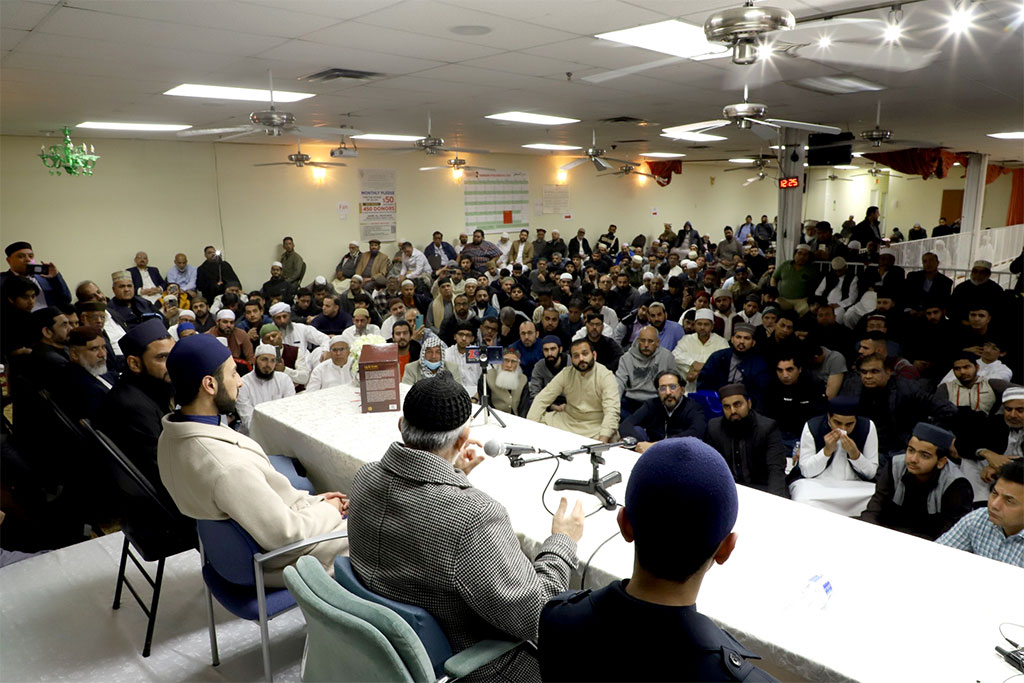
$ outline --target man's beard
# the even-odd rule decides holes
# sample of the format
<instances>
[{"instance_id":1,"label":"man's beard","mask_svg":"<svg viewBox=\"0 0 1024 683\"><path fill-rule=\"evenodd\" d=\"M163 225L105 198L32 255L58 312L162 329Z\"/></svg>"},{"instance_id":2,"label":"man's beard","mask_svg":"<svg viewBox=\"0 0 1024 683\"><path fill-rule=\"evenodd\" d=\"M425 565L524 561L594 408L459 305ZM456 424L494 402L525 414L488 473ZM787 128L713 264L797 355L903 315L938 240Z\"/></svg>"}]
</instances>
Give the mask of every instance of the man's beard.
<instances>
[{"instance_id":1,"label":"man's beard","mask_svg":"<svg viewBox=\"0 0 1024 683\"><path fill-rule=\"evenodd\" d=\"M217 392L214 398L214 403L219 414L229 414L235 412L236 406L236 400L229 395L223 382L219 382Z\"/></svg>"},{"instance_id":2,"label":"man's beard","mask_svg":"<svg viewBox=\"0 0 1024 683\"><path fill-rule=\"evenodd\" d=\"M746 416L737 420L729 419L724 419L722 423L724 430L731 435L742 435L749 434L753 426L753 417L749 412Z\"/></svg>"},{"instance_id":3,"label":"man's beard","mask_svg":"<svg viewBox=\"0 0 1024 683\"><path fill-rule=\"evenodd\" d=\"M507 371L503 369L499 369L495 378L495 383L499 388L511 391L515 391L519 386L519 381L523 371L517 367L515 371Z\"/></svg>"},{"instance_id":4,"label":"man's beard","mask_svg":"<svg viewBox=\"0 0 1024 683\"><path fill-rule=\"evenodd\" d=\"M561 361L561 356L557 356L553 359L544 358L544 362L549 371L553 373L560 369Z\"/></svg>"},{"instance_id":5,"label":"man's beard","mask_svg":"<svg viewBox=\"0 0 1024 683\"><path fill-rule=\"evenodd\" d=\"M581 361L578 363L573 363L574 368L581 373L585 373L589 371L593 368L595 361Z\"/></svg>"},{"instance_id":6,"label":"man's beard","mask_svg":"<svg viewBox=\"0 0 1024 683\"><path fill-rule=\"evenodd\" d=\"M262 380L270 380L274 375L276 371L272 369L270 372L264 373L258 366L254 366L253 371L257 377Z\"/></svg>"},{"instance_id":7,"label":"man's beard","mask_svg":"<svg viewBox=\"0 0 1024 683\"><path fill-rule=\"evenodd\" d=\"M100 377L108 372L107 365L105 361L101 361L91 366L83 366L89 373L91 375L95 377Z\"/></svg>"}]
</instances>

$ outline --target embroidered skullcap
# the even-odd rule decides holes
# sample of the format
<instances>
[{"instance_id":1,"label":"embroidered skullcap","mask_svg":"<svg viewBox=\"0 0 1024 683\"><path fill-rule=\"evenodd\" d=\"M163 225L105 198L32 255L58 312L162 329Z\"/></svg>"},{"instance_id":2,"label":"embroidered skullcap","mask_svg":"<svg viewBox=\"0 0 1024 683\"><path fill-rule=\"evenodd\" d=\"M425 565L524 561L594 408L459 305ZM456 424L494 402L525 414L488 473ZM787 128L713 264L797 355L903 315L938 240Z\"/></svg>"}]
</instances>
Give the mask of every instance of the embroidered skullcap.
<instances>
[{"instance_id":1,"label":"embroidered skullcap","mask_svg":"<svg viewBox=\"0 0 1024 683\"><path fill-rule=\"evenodd\" d=\"M732 293L728 289L724 288L719 288L714 292L713 296L714 300L722 297L733 298Z\"/></svg>"},{"instance_id":2,"label":"embroidered skullcap","mask_svg":"<svg viewBox=\"0 0 1024 683\"><path fill-rule=\"evenodd\" d=\"M263 325L260 329L260 336L261 338L270 333L275 332L280 332L279 328L273 323L268 323Z\"/></svg>"},{"instance_id":3,"label":"embroidered skullcap","mask_svg":"<svg viewBox=\"0 0 1024 683\"><path fill-rule=\"evenodd\" d=\"M269 312L272 317L277 315L281 313L290 312L291 310L290 306L283 302L277 302L270 307Z\"/></svg>"},{"instance_id":4,"label":"embroidered skullcap","mask_svg":"<svg viewBox=\"0 0 1024 683\"><path fill-rule=\"evenodd\" d=\"M847 263L845 259L841 256L835 256L831 261L831 266L833 270L841 270L847 267Z\"/></svg>"},{"instance_id":5,"label":"embroidered skullcap","mask_svg":"<svg viewBox=\"0 0 1024 683\"><path fill-rule=\"evenodd\" d=\"M236 317L233 311L227 308L219 310L216 316L216 320L229 320L234 321Z\"/></svg>"},{"instance_id":6,"label":"embroidered skullcap","mask_svg":"<svg viewBox=\"0 0 1024 683\"><path fill-rule=\"evenodd\" d=\"M276 356L277 352L277 347L269 344L259 344L256 348L254 353L255 357L266 355Z\"/></svg>"},{"instance_id":7,"label":"embroidered skullcap","mask_svg":"<svg viewBox=\"0 0 1024 683\"><path fill-rule=\"evenodd\" d=\"M853 416L858 415L859 402L857 397L844 395L840 395L828 401L828 413L832 415Z\"/></svg>"},{"instance_id":8,"label":"embroidered skullcap","mask_svg":"<svg viewBox=\"0 0 1024 683\"><path fill-rule=\"evenodd\" d=\"M317 285L326 285L327 283L325 276L319 275L321 276L317 276L314 280L314 284Z\"/></svg>"},{"instance_id":9,"label":"embroidered skullcap","mask_svg":"<svg viewBox=\"0 0 1024 683\"><path fill-rule=\"evenodd\" d=\"M1024 387L1016 386L1010 386L1005 389L1002 395L1002 402L1005 403L1012 400L1024 400Z\"/></svg>"},{"instance_id":10,"label":"embroidered skullcap","mask_svg":"<svg viewBox=\"0 0 1024 683\"><path fill-rule=\"evenodd\" d=\"M694 437L664 439L648 448L634 465L626 488L624 509L635 536L637 560L642 567L656 576L681 581L693 574L710 558L735 525L738 511L738 499L736 485L725 459L709 445ZM678 519L686 519L692 522L680 526Z\"/></svg>"},{"instance_id":11,"label":"embroidered skullcap","mask_svg":"<svg viewBox=\"0 0 1024 683\"><path fill-rule=\"evenodd\" d=\"M112 282L114 284L124 281L131 281L132 279L130 274L124 270L116 271L111 274Z\"/></svg>"},{"instance_id":12,"label":"embroidered skullcap","mask_svg":"<svg viewBox=\"0 0 1024 683\"><path fill-rule=\"evenodd\" d=\"M745 332L752 335L754 334L755 330L754 326L747 323L742 322L740 323L735 323L732 328L732 333L734 334L738 332Z\"/></svg>"},{"instance_id":13,"label":"embroidered skullcap","mask_svg":"<svg viewBox=\"0 0 1024 683\"><path fill-rule=\"evenodd\" d=\"M430 432L445 432L454 430L462 426L468 421L471 411L471 402L466 390L447 373L443 373L437 376L420 380L411 388L405 398L403 408L403 418L412 426Z\"/></svg>"},{"instance_id":14,"label":"embroidered skullcap","mask_svg":"<svg viewBox=\"0 0 1024 683\"><path fill-rule=\"evenodd\" d=\"M364 316L369 319L370 317L369 311L363 307L356 307L350 315L354 318L358 316Z\"/></svg>"},{"instance_id":15,"label":"embroidered skullcap","mask_svg":"<svg viewBox=\"0 0 1024 683\"><path fill-rule=\"evenodd\" d=\"M688 253L687 255L690 260L695 261L698 257L698 252L695 250L691 249Z\"/></svg>"},{"instance_id":16,"label":"embroidered skullcap","mask_svg":"<svg viewBox=\"0 0 1024 683\"><path fill-rule=\"evenodd\" d=\"M709 309L697 309L694 316L694 321L701 320L714 321L714 317L713 312Z\"/></svg>"},{"instance_id":17,"label":"embroidered skullcap","mask_svg":"<svg viewBox=\"0 0 1024 683\"><path fill-rule=\"evenodd\" d=\"M718 390L718 393L721 399L736 395L747 396L747 389L745 385L741 383L733 383L725 385Z\"/></svg>"},{"instance_id":18,"label":"embroidered skullcap","mask_svg":"<svg viewBox=\"0 0 1024 683\"><path fill-rule=\"evenodd\" d=\"M954 434L942 428L932 424L923 422L919 422L913 429L912 435L920 440L933 444L938 450L945 451L949 450L955 438Z\"/></svg>"},{"instance_id":19,"label":"embroidered skullcap","mask_svg":"<svg viewBox=\"0 0 1024 683\"><path fill-rule=\"evenodd\" d=\"M18 251L26 249L32 250L31 244L25 241L17 241L8 245L5 249L5 253L7 257L9 257Z\"/></svg>"},{"instance_id":20,"label":"embroidered skullcap","mask_svg":"<svg viewBox=\"0 0 1024 683\"><path fill-rule=\"evenodd\" d=\"M812 250L810 246L806 244L800 244L796 247L796 251L808 251L808 252L812 251Z\"/></svg>"},{"instance_id":21,"label":"embroidered skullcap","mask_svg":"<svg viewBox=\"0 0 1024 683\"><path fill-rule=\"evenodd\" d=\"M167 302L174 302L178 301L178 296L177 296L173 294L168 294L162 297L162 301Z\"/></svg>"},{"instance_id":22,"label":"embroidered skullcap","mask_svg":"<svg viewBox=\"0 0 1024 683\"><path fill-rule=\"evenodd\" d=\"M973 264L972 269L992 270L992 263L987 260L976 260Z\"/></svg>"},{"instance_id":23,"label":"embroidered skullcap","mask_svg":"<svg viewBox=\"0 0 1024 683\"><path fill-rule=\"evenodd\" d=\"M141 358L149 344L156 340L166 338L169 334L160 319L150 319L134 327L119 340L119 347L124 356L135 356ZM178 329L180 334L181 325L190 323L180 323Z\"/></svg>"},{"instance_id":24,"label":"embroidered skullcap","mask_svg":"<svg viewBox=\"0 0 1024 683\"><path fill-rule=\"evenodd\" d=\"M173 348L167 358L166 366L174 388L176 400L182 405L194 401L204 377L213 375L221 365L231 358L231 351L223 344L222 340L206 334L197 334L180 340Z\"/></svg>"},{"instance_id":25,"label":"embroidered skullcap","mask_svg":"<svg viewBox=\"0 0 1024 683\"><path fill-rule=\"evenodd\" d=\"M643 280L652 280L655 276L653 272L647 271L649 272L644 273L642 277Z\"/></svg>"}]
</instances>

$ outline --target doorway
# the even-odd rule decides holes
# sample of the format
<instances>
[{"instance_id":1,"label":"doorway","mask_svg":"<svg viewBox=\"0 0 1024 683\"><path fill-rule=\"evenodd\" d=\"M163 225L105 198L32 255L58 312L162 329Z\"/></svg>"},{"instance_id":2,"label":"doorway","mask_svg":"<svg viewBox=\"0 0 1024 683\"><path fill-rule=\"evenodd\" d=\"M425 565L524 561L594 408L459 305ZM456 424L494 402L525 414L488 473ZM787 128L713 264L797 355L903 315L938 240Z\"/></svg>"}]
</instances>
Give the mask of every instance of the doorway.
<instances>
[{"instance_id":1,"label":"doorway","mask_svg":"<svg viewBox=\"0 0 1024 683\"><path fill-rule=\"evenodd\" d=\"M939 215L934 218L937 225L939 217L946 217L947 224L951 224L961 217L963 208L964 194L964 189L952 189L948 190L943 190Z\"/></svg>"}]
</instances>

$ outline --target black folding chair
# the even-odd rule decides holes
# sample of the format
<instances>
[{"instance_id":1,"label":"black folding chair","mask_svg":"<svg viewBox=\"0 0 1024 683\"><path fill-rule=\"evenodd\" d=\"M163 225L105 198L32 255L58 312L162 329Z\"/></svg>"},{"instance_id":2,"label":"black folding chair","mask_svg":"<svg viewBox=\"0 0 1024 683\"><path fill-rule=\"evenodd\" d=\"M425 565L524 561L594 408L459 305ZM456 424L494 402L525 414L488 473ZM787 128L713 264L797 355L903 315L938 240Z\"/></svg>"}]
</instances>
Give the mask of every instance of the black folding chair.
<instances>
[{"instance_id":1,"label":"black folding chair","mask_svg":"<svg viewBox=\"0 0 1024 683\"><path fill-rule=\"evenodd\" d=\"M123 513L122 529L125 539L123 544L113 605L113 609L119 609L123 585L126 586L148 618L148 624L142 655L147 658L150 653L166 558L197 547L194 521L178 512L172 501L164 500L149 481L106 435L94 429L87 419L81 419L81 428L105 458L119 489ZM148 605L125 575L126 565L129 557L152 588L152 599ZM155 577L151 576L142 564L143 560L147 562L158 562Z\"/></svg>"}]
</instances>

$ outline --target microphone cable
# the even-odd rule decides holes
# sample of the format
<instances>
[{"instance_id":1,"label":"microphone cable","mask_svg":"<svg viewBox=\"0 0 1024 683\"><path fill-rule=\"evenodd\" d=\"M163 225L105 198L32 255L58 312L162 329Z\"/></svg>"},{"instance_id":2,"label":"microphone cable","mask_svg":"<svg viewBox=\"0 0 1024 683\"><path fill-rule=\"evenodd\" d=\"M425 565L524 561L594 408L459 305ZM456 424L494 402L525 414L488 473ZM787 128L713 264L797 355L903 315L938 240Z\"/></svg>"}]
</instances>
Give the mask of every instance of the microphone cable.
<instances>
[{"instance_id":1,"label":"microphone cable","mask_svg":"<svg viewBox=\"0 0 1024 683\"><path fill-rule=\"evenodd\" d=\"M555 466L551 475L541 492L541 499L542 505L548 514L553 517L556 514L550 510L546 503L545 496L547 491L551 485L560 468L560 458L554 458ZM604 509L603 505L599 505L595 510L585 514L585 518L588 518Z\"/></svg>"},{"instance_id":2,"label":"microphone cable","mask_svg":"<svg viewBox=\"0 0 1024 683\"><path fill-rule=\"evenodd\" d=\"M621 534L618 530L613 534L600 543L590 556L584 566L581 576L581 582L580 586L581 590L586 590L586 579L587 573L595 556L606 544Z\"/></svg>"}]
</instances>

